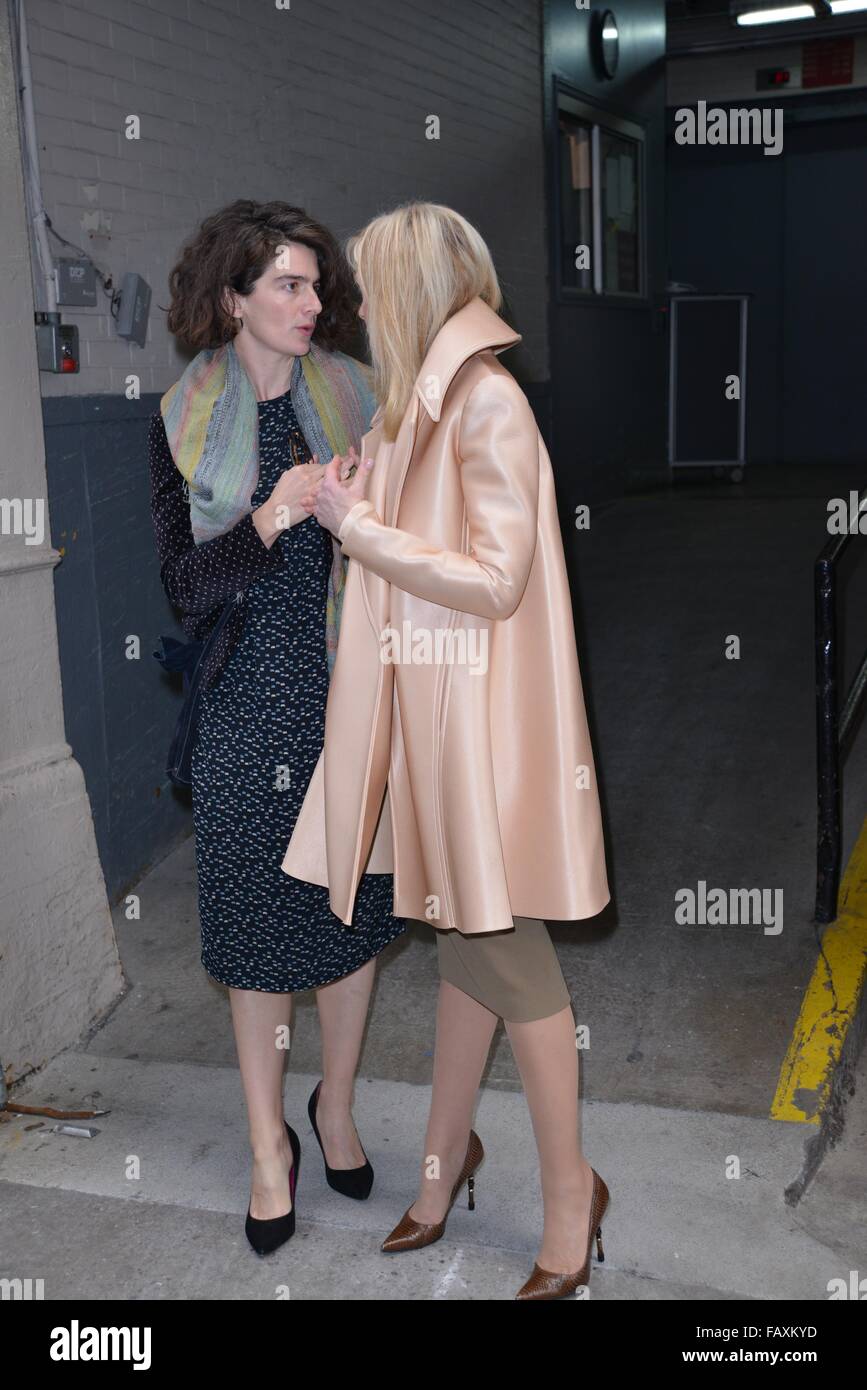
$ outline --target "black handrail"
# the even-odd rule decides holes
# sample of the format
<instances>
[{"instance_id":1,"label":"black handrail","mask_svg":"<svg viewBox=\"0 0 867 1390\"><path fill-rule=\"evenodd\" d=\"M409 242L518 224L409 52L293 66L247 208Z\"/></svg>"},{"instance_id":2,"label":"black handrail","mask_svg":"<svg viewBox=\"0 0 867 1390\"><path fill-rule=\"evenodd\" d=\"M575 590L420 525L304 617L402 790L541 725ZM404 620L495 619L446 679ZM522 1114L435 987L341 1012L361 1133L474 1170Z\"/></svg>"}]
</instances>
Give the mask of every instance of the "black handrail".
<instances>
[{"instance_id":1,"label":"black handrail","mask_svg":"<svg viewBox=\"0 0 867 1390\"><path fill-rule=\"evenodd\" d=\"M837 620L837 566L853 535L862 533L850 529L845 534L832 536L815 561L814 574L817 736L817 870L815 919L819 923L828 923L836 918L842 855L842 825L840 772L854 718L867 689L867 652L846 696L841 714L839 710ZM856 525L867 512L867 493L867 488L859 497Z\"/></svg>"}]
</instances>

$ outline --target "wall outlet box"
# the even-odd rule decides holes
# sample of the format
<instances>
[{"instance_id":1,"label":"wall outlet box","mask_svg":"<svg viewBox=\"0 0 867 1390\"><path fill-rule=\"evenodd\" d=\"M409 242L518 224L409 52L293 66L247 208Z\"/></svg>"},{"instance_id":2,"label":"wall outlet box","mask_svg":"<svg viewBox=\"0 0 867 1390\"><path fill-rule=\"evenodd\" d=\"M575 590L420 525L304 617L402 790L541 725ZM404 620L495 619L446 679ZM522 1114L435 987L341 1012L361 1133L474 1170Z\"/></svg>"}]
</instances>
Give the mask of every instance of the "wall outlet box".
<instances>
[{"instance_id":1,"label":"wall outlet box","mask_svg":"<svg viewBox=\"0 0 867 1390\"><path fill-rule=\"evenodd\" d=\"M76 325L61 324L59 312L38 311L35 315L38 370L62 374L79 373L79 353L78 330Z\"/></svg>"},{"instance_id":2,"label":"wall outlet box","mask_svg":"<svg viewBox=\"0 0 867 1390\"><path fill-rule=\"evenodd\" d=\"M121 287L119 309L116 323L118 336L136 342L141 348L145 346L151 296L151 289L143 278L131 271L124 275Z\"/></svg>"},{"instance_id":3,"label":"wall outlet box","mask_svg":"<svg viewBox=\"0 0 867 1390\"><path fill-rule=\"evenodd\" d=\"M54 273L57 301L61 306L96 307L97 299L95 268L92 262L85 259L60 258L55 264Z\"/></svg>"}]
</instances>

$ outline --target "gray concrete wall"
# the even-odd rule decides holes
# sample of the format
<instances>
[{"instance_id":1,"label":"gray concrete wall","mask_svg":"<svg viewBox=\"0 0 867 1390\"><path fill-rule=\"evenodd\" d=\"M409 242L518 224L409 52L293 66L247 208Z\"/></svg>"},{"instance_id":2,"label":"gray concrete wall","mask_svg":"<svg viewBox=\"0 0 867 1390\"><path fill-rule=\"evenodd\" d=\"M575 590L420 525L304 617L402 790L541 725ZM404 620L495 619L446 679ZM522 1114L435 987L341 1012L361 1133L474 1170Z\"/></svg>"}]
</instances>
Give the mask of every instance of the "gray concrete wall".
<instances>
[{"instance_id":1,"label":"gray concrete wall","mask_svg":"<svg viewBox=\"0 0 867 1390\"><path fill-rule=\"evenodd\" d=\"M16 91L7 7L0 5L0 322L18 328L0 335L0 417L2 421L2 520L0 542L0 840L0 1062L7 1082L26 1074L70 1045L111 1006L122 986L122 976L95 843L89 802L80 768L65 737L52 577L60 556L51 545L33 319L34 307L23 188Z\"/></svg>"}]
</instances>

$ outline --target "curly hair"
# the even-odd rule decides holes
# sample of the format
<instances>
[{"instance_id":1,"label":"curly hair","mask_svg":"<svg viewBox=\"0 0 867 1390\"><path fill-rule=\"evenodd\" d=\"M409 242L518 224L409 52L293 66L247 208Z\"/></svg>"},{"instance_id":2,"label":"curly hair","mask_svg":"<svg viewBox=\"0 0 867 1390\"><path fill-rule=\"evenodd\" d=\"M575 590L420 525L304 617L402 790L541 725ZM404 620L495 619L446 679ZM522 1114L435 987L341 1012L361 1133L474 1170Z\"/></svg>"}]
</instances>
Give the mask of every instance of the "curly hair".
<instances>
[{"instance_id":1,"label":"curly hair","mask_svg":"<svg viewBox=\"0 0 867 1390\"><path fill-rule=\"evenodd\" d=\"M171 299L166 318L169 331L191 350L220 347L235 337L240 328L223 301L226 288L245 296L277 254L279 246L293 241L309 247L318 258L321 310L311 339L326 350L342 349L359 334L358 306L361 299L346 257L331 232L302 209L280 201L262 203L240 199L207 217L184 247L169 276Z\"/></svg>"}]
</instances>

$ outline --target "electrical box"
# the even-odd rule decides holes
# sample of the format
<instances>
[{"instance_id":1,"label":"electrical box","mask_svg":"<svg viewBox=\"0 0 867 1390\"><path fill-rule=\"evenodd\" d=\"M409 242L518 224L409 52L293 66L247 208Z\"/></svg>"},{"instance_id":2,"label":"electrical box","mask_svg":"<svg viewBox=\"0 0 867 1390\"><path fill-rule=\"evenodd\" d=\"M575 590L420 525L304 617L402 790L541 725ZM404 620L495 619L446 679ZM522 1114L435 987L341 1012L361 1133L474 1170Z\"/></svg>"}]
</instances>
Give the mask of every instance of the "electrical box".
<instances>
[{"instance_id":1,"label":"electrical box","mask_svg":"<svg viewBox=\"0 0 867 1390\"><path fill-rule=\"evenodd\" d=\"M38 365L39 370L65 374L79 372L79 350L78 329L75 325L61 323L59 312L38 311L35 315Z\"/></svg>"},{"instance_id":2,"label":"electrical box","mask_svg":"<svg viewBox=\"0 0 867 1390\"><path fill-rule=\"evenodd\" d=\"M96 276L93 263L84 258L79 259L61 258L56 262L54 271L57 302L65 306L96 307L97 301Z\"/></svg>"},{"instance_id":3,"label":"electrical box","mask_svg":"<svg viewBox=\"0 0 867 1390\"><path fill-rule=\"evenodd\" d=\"M136 342L141 348L145 346L151 296L151 289L141 276L128 271L123 277L116 328L118 336Z\"/></svg>"}]
</instances>

